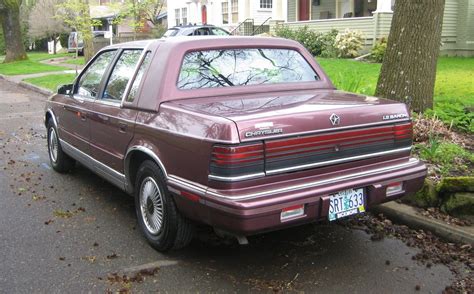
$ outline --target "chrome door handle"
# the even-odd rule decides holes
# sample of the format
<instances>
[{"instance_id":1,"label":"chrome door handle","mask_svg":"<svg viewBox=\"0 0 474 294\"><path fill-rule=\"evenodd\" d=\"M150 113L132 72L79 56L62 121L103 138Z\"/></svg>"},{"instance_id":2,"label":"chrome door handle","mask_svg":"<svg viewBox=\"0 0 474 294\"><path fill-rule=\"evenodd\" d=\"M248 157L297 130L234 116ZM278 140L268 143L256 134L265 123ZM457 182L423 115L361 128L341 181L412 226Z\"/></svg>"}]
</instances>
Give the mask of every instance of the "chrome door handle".
<instances>
[{"instance_id":1,"label":"chrome door handle","mask_svg":"<svg viewBox=\"0 0 474 294\"><path fill-rule=\"evenodd\" d=\"M118 123L119 127L119 132L124 133L125 133L127 128L127 124L125 123Z\"/></svg>"}]
</instances>

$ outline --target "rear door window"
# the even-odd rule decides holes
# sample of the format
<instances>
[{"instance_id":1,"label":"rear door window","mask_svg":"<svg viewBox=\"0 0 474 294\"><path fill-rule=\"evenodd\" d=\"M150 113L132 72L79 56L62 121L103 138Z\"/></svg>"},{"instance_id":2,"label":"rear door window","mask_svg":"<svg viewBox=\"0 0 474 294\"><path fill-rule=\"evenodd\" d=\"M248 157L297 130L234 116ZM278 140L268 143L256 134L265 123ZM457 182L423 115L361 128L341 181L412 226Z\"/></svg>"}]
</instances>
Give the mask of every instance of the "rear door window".
<instances>
[{"instance_id":1,"label":"rear door window","mask_svg":"<svg viewBox=\"0 0 474 294\"><path fill-rule=\"evenodd\" d=\"M124 50L121 54L114 67L111 72L110 76L108 80L103 94L102 99L112 101L119 102L121 101L127 85L129 81L133 76L138 62L142 52L142 50Z\"/></svg>"},{"instance_id":2,"label":"rear door window","mask_svg":"<svg viewBox=\"0 0 474 294\"><path fill-rule=\"evenodd\" d=\"M133 102L136 97L137 96L139 87L145 71L147 69L148 65L150 62L150 52L148 51L145 56L139 68L131 87L126 100L128 102Z\"/></svg>"}]
</instances>

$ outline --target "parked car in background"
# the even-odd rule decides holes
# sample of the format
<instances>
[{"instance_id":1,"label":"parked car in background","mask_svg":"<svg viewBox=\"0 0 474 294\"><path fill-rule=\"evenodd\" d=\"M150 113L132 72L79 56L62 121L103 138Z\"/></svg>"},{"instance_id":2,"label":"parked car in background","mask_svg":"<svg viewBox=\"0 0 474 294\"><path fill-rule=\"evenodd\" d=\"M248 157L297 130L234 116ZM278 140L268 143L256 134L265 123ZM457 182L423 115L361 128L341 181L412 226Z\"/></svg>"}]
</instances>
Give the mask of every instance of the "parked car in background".
<instances>
[{"instance_id":1,"label":"parked car in background","mask_svg":"<svg viewBox=\"0 0 474 294\"><path fill-rule=\"evenodd\" d=\"M84 53L84 41L81 33L77 32L72 32L69 34L68 43L68 52L71 53L78 51L78 55L83 55ZM104 36L107 32L105 31L93 31L92 34L93 34L93 38L103 38Z\"/></svg>"},{"instance_id":2,"label":"parked car in background","mask_svg":"<svg viewBox=\"0 0 474 294\"><path fill-rule=\"evenodd\" d=\"M406 105L399 102L337 90L309 52L297 42L275 38L233 37L226 38L210 37L199 38L177 37L173 38L118 44L104 48L90 61L72 84L63 86L46 102L45 117L50 162L55 171L68 172L78 161L115 185L134 196L139 227L150 244L159 251L183 247L192 239L194 223L202 223L214 227L216 231L237 237L240 243L246 243L246 236L322 220L334 221L347 216L362 213L373 206L416 192L422 186L426 173L426 165L411 156L412 142L412 122Z\"/></svg>"},{"instance_id":3,"label":"parked car in background","mask_svg":"<svg viewBox=\"0 0 474 294\"><path fill-rule=\"evenodd\" d=\"M209 35L222 36L227 36L231 35L229 32L222 28L211 25L187 25L183 26L176 26L167 30L163 36L164 38L178 36L205 36Z\"/></svg>"}]
</instances>

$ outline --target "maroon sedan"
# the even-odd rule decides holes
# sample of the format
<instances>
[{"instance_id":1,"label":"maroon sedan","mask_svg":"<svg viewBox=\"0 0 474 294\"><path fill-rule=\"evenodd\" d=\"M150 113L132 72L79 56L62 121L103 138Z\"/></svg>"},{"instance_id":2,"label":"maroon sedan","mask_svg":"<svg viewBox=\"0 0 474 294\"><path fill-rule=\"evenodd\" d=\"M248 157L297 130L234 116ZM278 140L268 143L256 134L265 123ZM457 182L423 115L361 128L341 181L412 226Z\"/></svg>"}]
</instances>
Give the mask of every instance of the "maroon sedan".
<instances>
[{"instance_id":1,"label":"maroon sedan","mask_svg":"<svg viewBox=\"0 0 474 294\"><path fill-rule=\"evenodd\" d=\"M78 161L123 190L134 195L138 222L146 238L155 249L162 251L185 246L192 238L194 222L208 224L219 232L234 236L243 243L248 235L326 219L330 221L362 212L374 205L399 198L420 188L426 175L426 166L410 156L412 145L412 123L406 106L398 102L336 90L309 52L296 42L274 38L235 37L231 38L176 38L164 39L120 44L104 48L87 65L72 85L64 85L46 103L45 120L51 164L57 172L68 172Z\"/></svg>"}]
</instances>

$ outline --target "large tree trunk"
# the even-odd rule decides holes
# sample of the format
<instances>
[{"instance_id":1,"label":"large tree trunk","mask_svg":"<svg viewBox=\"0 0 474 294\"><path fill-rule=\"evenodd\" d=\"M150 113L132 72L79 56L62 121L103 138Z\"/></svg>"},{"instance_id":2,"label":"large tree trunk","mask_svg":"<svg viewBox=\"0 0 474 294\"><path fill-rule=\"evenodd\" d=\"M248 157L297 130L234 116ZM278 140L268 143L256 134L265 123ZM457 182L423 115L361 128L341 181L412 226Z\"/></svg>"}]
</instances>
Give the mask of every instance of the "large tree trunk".
<instances>
[{"instance_id":1,"label":"large tree trunk","mask_svg":"<svg viewBox=\"0 0 474 294\"><path fill-rule=\"evenodd\" d=\"M386 51L376 89L376 95L404 102L415 112L420 112L433 107L433 99L437 60L439 53L445 0L396 0L394 13Z\"/></svg>"},{"instance_id":2,"label":"large tree trunk","mask_svg":"<svg viewBox=\"0 0 474 294\"><path fill-rule=\"evenodd\" d=\"M3 32L5 41L6 52L6 56L4 60L4 63L20 60L24 60L28 58L26 54L22 40L21 28L20 19L20 10L21 0L0 0L0 20L2 23Z\"/></svg>"}]
</instances>

